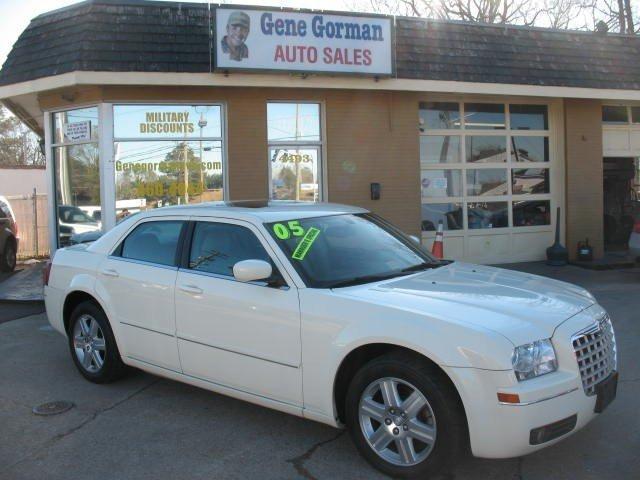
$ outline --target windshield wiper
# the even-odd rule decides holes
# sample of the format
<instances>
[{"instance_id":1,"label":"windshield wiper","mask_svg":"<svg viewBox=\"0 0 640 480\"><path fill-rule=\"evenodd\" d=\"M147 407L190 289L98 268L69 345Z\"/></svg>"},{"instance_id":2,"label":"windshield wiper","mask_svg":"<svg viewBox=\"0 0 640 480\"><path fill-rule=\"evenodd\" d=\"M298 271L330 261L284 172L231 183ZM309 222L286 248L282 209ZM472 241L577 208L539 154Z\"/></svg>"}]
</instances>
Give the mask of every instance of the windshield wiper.
<instances>
[{"instance_id":1,"label":"windshield wiper","mask_svg":"<svg viewBox=\"0 0 640 480\"><path fill-rule=\"evenodd\" d=\"M420 271L433 268L436 268L443 265L439 262L424 262L419 264L418 264L402 269L401 272L413 272Z\"/></svg>"},{"instance_id":2,"label":"windshield wiper","mask_svg":"<svg viewBox=\"0 0 640 480\"><path fill-rule=\"evenodd\" d=\"M401 276L407 275L410 272L403 272L401 271L399 272L390 273L382 275L371 275L356 277L349 279L341 281L336 282L327 286L326 288L338 288L352 286L362 284L369 283L386 280Z\"/></svg>"}]
</instances>

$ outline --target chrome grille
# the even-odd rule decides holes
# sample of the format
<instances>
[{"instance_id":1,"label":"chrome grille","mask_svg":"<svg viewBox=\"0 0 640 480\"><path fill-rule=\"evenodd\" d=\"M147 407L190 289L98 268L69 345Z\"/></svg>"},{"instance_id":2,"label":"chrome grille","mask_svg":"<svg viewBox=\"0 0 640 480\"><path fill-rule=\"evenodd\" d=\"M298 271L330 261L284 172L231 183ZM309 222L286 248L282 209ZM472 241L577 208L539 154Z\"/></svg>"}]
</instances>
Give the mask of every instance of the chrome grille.
<instances>
[{"instance_id":1,"label":"chrome grille","mask_svg":"<svg viewBox=\"0 0 640 480\"><path fill-rule=\"evenodd\" d=\"M584 391L586 395L591 396L595 394L595 388L597 384L608 377L616 368L617 364L615 335L609 315L606 314L599 319L595 325L575 334L572 338L573 346L581 376Z\"/></svg>"}]
</instances>

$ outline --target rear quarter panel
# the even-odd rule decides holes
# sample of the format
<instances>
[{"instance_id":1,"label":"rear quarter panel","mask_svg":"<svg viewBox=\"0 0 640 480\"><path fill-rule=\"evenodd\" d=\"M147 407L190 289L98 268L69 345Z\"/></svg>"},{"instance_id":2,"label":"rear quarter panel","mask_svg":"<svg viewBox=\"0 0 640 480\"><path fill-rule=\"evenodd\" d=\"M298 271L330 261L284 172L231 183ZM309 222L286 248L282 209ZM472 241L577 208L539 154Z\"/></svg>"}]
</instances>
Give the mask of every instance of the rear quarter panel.
<instances>
[{"instance_id":1,"label":"rear quarter panel","mask_svg":"<svg viewBox=\"0 0 640 480\"><path fill-rule=\"evenodd\" d=\"M64 303L67 296L72 292L81 291L93 296L101 305L103 309L109 315L103 301L95 294L95 280L96 272L103 255L87 251L85 244L72 247L58 250L53 259L48 285L45 289L45 302L48 319L52 326L57 330L64 334L63 315Z\"/></svg>"}]
</instances>

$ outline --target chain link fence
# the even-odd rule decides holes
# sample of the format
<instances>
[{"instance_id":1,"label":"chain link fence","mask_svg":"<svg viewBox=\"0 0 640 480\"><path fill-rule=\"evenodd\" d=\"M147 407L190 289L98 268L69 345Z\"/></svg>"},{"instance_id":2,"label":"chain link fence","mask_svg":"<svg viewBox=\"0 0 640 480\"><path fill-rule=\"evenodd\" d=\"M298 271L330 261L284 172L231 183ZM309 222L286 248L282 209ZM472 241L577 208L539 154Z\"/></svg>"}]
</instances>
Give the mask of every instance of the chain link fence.
<instances>
[{"instance_id":1,"label":"chain link fence","mask_svg":"<svg viewBox=\"0 0 640 480\"><path fill-rule=\"evenodd\" d=\"M48 206L46 193L38 193L34 187L32 195L17 195L5 197L8 199L16 218L16 222L18 226L18 234L20 238L18 252L18 258L23 259L48 256L50 252L48 229Z\"/></svg>"}]
</instances>

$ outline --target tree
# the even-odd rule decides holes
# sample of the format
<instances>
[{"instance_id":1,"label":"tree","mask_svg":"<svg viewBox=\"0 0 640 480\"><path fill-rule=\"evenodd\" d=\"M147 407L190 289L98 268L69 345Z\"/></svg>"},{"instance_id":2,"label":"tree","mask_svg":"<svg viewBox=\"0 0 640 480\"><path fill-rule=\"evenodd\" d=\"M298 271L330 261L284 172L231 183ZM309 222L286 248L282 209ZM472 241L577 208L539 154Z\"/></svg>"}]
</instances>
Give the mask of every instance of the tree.
<instances>
[{"instance_id":1,"label":"tree","mask_svg":"<svg viewBox=\"0 0 640 480\"><path fill-rule=\"evenodd\" d=\"M16 117L10 114L4 107L0 106L0 166L39 165L45 165L45 159L40 148L40 141L38 137Z\"/></svg>"},{"instance_id":2,"label":"tree","mask_svg":"<svg viewBox=\"0 0 640 480\"><path fill-rule=\"evenodd\" d=\"M599 22L604 22L610 30L622 33L637 33L640 21L632 12L639 11L638 0L539 0L535 1L521 0L350 0L344 0L346 7L352 10L362 10L385 14L473 22L547 27L559 29L571 29L593 30Z\"/></svg>"},{"instance_id":3,"label":"tree","mask_svg":"<svg viewBox=\"0 0 640 480\"><path fill-rule=\"evenodd\" d=\"M637 12L640 7L637 1L625 0L592 0L589 6L594 23L600 21L604 22L610 31L616 31L623 34L633 34L637 33L640 20L633 12Z\"/></svg>"}]
</instances>

